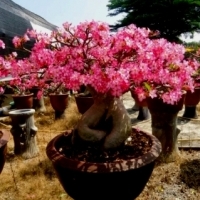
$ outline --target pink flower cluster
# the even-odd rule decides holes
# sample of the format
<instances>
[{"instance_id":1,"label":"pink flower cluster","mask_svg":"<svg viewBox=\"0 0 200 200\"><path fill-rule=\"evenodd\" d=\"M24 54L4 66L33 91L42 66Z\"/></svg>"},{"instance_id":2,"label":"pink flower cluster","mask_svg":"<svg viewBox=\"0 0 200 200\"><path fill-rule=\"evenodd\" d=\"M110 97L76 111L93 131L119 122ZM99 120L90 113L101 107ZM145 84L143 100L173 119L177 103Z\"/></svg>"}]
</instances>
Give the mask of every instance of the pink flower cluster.
<instances>
[{"instance_id":1,"label":"pink flower cluster","mask_svg":"<svg viewBox=\"0 0 200 200\"><path fill-rule=\"evenodd\" d=\"M181 97L183 90L194 90L194 82L191 75L194 71L192 64L184 59L185 48L181 45L170 43L164 39L153 39L148 38L152 31L144 28L139 28L132 24L115 32L110 32L108 24L101 22L92 21L90 22L84 22L74 27L68 23L64 23L62 28L55 31L50 35L38 33L34 31L29 31L21 38L15 37L13 41L16 47L21 47L27 41L33 39L36 41L28 59L17 60L12 67L12 76L21 78L27 75L28 79L24 82L27 87L36 85L44 89L47 88L46 81L51 80L55 83L62 84L69 89L78 90L81 85L88 85L93 88L97 93L105 93L114 96L119 96L126 92L131 88L135 90L140 100L149 97L153 98L157 97L162 98L164 102L172 104L176 103Z\"/></svg>"},{"instance_id":2,"label":"pink flower cluster","mask_svg":"<svg viewBox=\"0 0 200 200\"><path fill-rule=\"evenodd\" d=\"M183 90L194 90L194 81L191 75L192 75L195 69L191 62L186 61L184 58L185 49L182 45L171 43L164 39L159 39L155 40L150 40L139 56L139 66L132 71L132 78L135 83L134 88L139 96L140 100L144 99L148 96L152 98L158 97L163 99L163 101L167 103L172 104L176 103L181 97L183 93Z\"/></svg>"}]
</instances>

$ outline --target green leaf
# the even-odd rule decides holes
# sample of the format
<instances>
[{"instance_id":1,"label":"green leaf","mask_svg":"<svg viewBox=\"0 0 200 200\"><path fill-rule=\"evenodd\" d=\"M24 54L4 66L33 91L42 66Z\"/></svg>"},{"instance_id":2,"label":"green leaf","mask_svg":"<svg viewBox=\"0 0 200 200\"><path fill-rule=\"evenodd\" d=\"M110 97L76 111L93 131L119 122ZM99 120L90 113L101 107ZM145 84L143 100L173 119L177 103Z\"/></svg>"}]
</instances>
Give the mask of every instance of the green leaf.
<instances>
[{"instance_id":1,"label":"green leaf","mask_svg":"<svg viewBox=\"0 0 200 200\"><path fill-rule=\"evenodd\" d=\"M144 82L144 86L149 92L151 90L151 86L146 82Z\"/></svg>"}]
</instances>

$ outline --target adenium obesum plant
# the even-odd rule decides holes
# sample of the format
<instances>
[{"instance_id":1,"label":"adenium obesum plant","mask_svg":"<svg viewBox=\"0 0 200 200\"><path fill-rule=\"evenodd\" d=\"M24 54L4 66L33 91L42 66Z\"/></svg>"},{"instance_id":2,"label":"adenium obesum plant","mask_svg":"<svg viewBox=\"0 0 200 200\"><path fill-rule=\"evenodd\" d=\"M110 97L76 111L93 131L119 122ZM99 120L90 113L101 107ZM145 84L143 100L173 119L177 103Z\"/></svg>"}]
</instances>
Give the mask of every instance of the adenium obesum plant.
<instances>
[{"instance_id":1,"label":"adenium obesum plant","mask_svg":"<svg viewBox=\"0 0 200 200\"><path fill-rule=\"evenodd\" d=\"M117 147L124 143L124 142L132 131L130 118L120 98L120 96L131 88L135 90L140 100L149 97L153 98L157 97L162 99L165 103L175 104L181 97L183 90L194 90L192 75L194 69L184 58L184 47L180 45L170 43L163 39L150 39L152 32L145 28L138 28L133 24L121 29L114 33L110 32L108 24L101 22L90 21L92 22L84 22L74 27L68 23L64 23L62 28L55 31L50 35L28 31L23 38L14 38L15 45L20 46L26 41L30 39L35 39L35 44L28 59L31 64L31 69L27 70L30 66L22 65L26 72L31 72L33 67L36 71L43 73L43 80L51 79L54 83L62 83L68 89L78 90L83 85L87 86L91 93L94 99L94 104L82 117L76 129L77 136L86 142L97 142L101 141L104 149L108 149ZM33 81L35 78L28 78ZM32 76L33 72L28 74Z\"/></svg>"},{"instance_id":2,"label":"adenium obesum plant","mask_svg":"<svg viewBox=\"0 0 200 200\"><path fill-rule=\"evenodd\" d=\"M145 29L138 29L133 25L126 29L115 34L111 33L107 24L93 21L79 24L76 28L67 23L63 24L63 28L53 32L50 36L27 32L25 39L15 38L14 42L21 47L21 41L27 40L27 36L36 40L36 42L31 52L29 59L33 65L38 67L38 71L46 70L44 76L50 78L56 83L61 82L69 89L78 90L83 85L87 86L94 98L94 104L84 115L81 119L77 127L78 136L83 140L93 142L104 141L103 146L105 149L118 147L124 142L131 132L131 123L130 118L122 102L119 97L124 93L129 90L130 84L130 71L133 65L139 65L136 61L137 57L137 52L146 45L146 38L148 38L149 31ZM99 126L100 121L104 125ZM104 126L109 122L110 126Z\"/></svg>"},{"instance_id":3,"label":"adenium obesum plant","mask_svg":"<svg viewBox=\"0 0 200 200\"><path fill-rule=\"evenodd\" d=\"M11 80L5 82L6 87L8 87L12 88L14 93L19 95L23 95L29 93L29 89L30 89L35 86L41 85L41 89L44 85L41 79L39 78L41 74L39 70L33 64L29 58L18 59L17 57L17 53L16 52L12 52L12 53L4 57L0 55L0 65L1 67L0 72L0 76L1 78L9 76ZM0 46L5 49L5 44L1 40L0 42Z\"/></svg>"},{"instance_id":4,"label":"adenium obesum plant","mask_svg":"<svg viewBox=\"0 0 200 200\"><path fill-rule=\"evenodd\" d=\"M54 51L50 47L46 48L50 43L49 38L47 34L37 33L32 30L27 30L23 37L17 37L17 36L13 38L13 43L16 48L21 48L26 51L30 53L30 57L16 61L15 69L16 73L12 74L15 78L16 77L23 82L27 90L33 87L37 87L40 91L39 97L43 92L46 96L50 93L55 93L59 94L62 93L66 93L68 90L63 83L61 79L57 78L56 80L56 69L53 71L49 69L53 63L52 59L54 58ZM26 41L34 40L35 44L31 50L25 48Z\"/></svg>"},{"instance_id":5,"label":"adenium obesum plant","mask_svg":"<svg viewBox=\"0 0 200 200\"><path fill-rule=\"evenodd\" d=\"M193 91L194 85L191 74L197 67L196 63L184 60L185 48L181 45L170 43L164 39L157 39L153 40L149 39L152 31L145 29L139 29L133 25L121 30L116 33L111 33L107 24L93 21L91 22L80 23L77 27L73 27L71 24L65 23L62 28L55 31L50 35L29 31L21 38L15 37L13 41L16 47L21 47L27 41L33 38L37 41L31 52L30 60L34 67L34 71L38 71L43 72L43 80L52 79L54 83L58 85L64 83L67 88L77 90L81 84L93 87L97 92L119 96L130 87L134 88L140 99L141 100L149 96L153 98L156 97L162 98L164 102L172 104L176 103L181 96L183 90L187 89Z\"/></svg>"},{"instance_id":6,"label":"adenium obesum plant","mask_svg":"<svg viewBox=\"0 0 200 200\"><path fill-rule=\"evenodd\" d=\"M13 58L15 57L15 53L13 52L11 55L4 57L0 55L0 78L4 78L10 75L11 67L12 69ZM3 94L4 93L4 89L6 85L6 83L2 81L1 80L0 89L0 94ZM4 49L5 47L5 45L3 41L1 39L0 42L0 48Z\"/></svg>"},{"instance_id":7,"label":"adenium obesum plant","mask_svg":"<svg viewBox=\"0 0 200 200\"><path fill-rule=\"evenodd\" d=\"M193 78L195 83L195 87L199 87L200 85L200 51L199 47L194 47L196 48L186 48L185 59L189 61L190 65L194 68L194 72L192 74L192 78Z\"/></svg>"},{"instance_id":8,"label":"adenium obesum plant","mask_svg":"<svg viewBox=\"0 0 200 200\"><path fill-rule=\"evenodd\" d=\"M154 98L157 97L161 98L163 101L169 104L175 104L182 96L184 91L191 90L193 93L194 89L194 81L192 75L198 66L194 62L188 61L184 59L185 48L181 45L173 43L169 43L166 39L161 39L157 40L151 40L141 53L138 67L134 69L131 73L132 78L134 82L134 88L139 97L140 101L148 97Z\"/></svg>"},{"instance_id":9,"label":"adenium obesum plant","mask_svg":"<svg viewBox=\"0 0 200 200\"><path fill-rule=\"evenodd\" d=\"M31 70L31 63L27 60L29 59L24 59L20 60L14 59L12 65L12 70L10 71L10 75L11 75L13 79L10 81L9 82L9 88L10 86L13 90L15 94L20 95L24 95L29 93L29 89L32 88L32 83L33 83L31 79L30 72L31 74L30 68Z\"/></svg>"}]
</instances>

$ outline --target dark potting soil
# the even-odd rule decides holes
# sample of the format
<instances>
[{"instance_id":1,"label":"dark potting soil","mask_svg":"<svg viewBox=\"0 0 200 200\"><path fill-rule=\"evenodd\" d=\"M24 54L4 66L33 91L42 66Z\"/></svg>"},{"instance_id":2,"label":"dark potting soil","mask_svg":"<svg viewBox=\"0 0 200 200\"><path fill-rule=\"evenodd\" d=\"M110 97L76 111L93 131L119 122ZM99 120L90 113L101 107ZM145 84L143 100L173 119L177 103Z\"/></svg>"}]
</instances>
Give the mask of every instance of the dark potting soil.
<instances>
[{"instance_id":1,"label":"dark potting soil","mask_svg":"<svg viewBox=\"0 0 200 200\"><path fill-rule=\"evenodd\" d=\"M91 162L102 163L111 162L129 159L132 158L136 158L142 155L143 155L149 151L152 145L152 142L149 136L145 134L138 130L134 130L127 140L126 141L124 145L116 149L108 150L106 150L106 151L101 148L101 144L93 144L83 143L83 141L76 142L76 144L72 146L71 140L71 136L69 139L69 137L62 141L62 145L59 149L60 152L68 158L79 161Z\"/></svg>"}]
</instances>

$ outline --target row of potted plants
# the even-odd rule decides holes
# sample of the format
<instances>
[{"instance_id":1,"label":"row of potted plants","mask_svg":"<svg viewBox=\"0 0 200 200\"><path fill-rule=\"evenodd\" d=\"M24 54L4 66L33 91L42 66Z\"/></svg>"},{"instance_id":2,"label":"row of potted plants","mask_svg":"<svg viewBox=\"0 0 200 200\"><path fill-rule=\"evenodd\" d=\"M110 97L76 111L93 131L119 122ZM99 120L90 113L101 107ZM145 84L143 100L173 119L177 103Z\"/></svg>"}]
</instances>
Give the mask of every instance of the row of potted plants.
<instances>
[{"instance_id":1,"label":"row of potted plants","mask_svg":"<svg viewBox=\"0 0 200 200\"><path fill-rule=\"evenodd\" d=\"M23 47L24 42L33 39L35 43L28 58L20 59L14 54L6 58L1 58L1 76L12 75L14 79L10 84L19 86L23 90L36 86L40 88L39 96L52 86L49 81L57 86L62 85L69 90L78 90L85 85L93 98L94 103L82 116L77 126L71 131L59 135L51 140L46 149L47 155L52 162L59 179L67 193L74 199L135 199L143 189L151 174L156 159L159 155L166 161L174 160L178 155L177 138L179 132L176 127L176 115L183 105L185 93L189 91L193 92L195 88L195 82L193 76L199 68L199 62L195 59L185 60L185 49L182 45L171 43L164 39L151 39L152 31L145 28L139 28L132 24L112 34L107 23L91 21L74 26L66 22L62 27L48 35L29 30L22 38L15 37L13 41L16 47ZM140 101L146 99L152 118L152 135L132 128L130 117L126 111L120 96L132 89ZM2 48L4 43L0 43Z\"/></svg>"}]
</instances>

